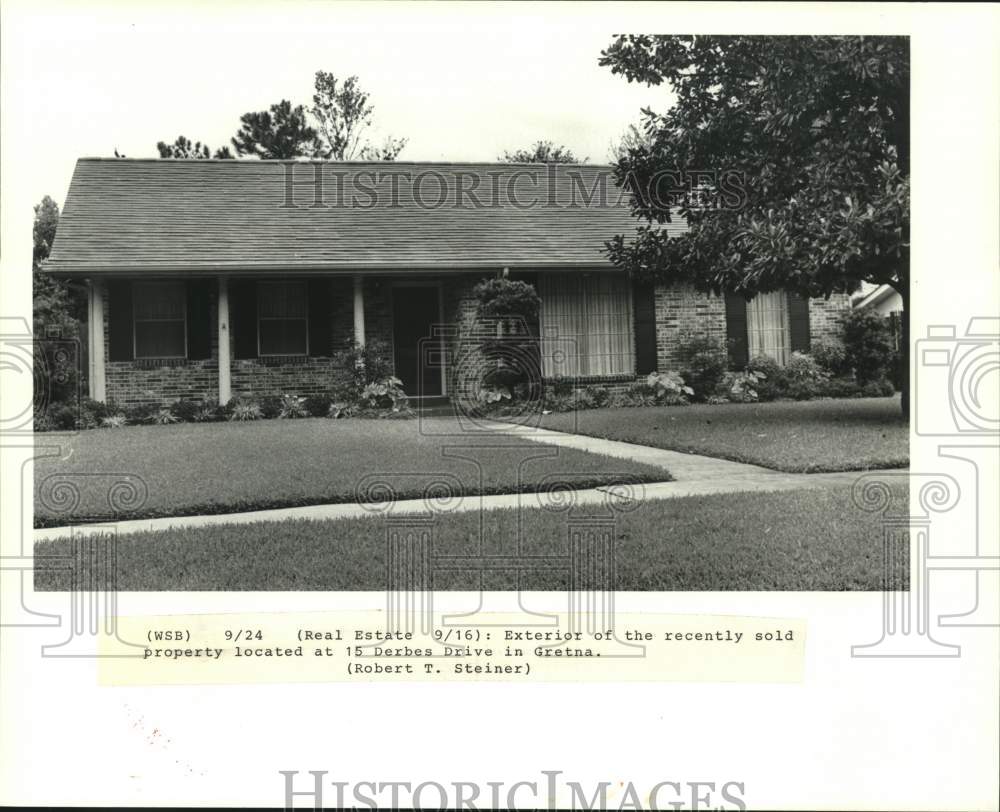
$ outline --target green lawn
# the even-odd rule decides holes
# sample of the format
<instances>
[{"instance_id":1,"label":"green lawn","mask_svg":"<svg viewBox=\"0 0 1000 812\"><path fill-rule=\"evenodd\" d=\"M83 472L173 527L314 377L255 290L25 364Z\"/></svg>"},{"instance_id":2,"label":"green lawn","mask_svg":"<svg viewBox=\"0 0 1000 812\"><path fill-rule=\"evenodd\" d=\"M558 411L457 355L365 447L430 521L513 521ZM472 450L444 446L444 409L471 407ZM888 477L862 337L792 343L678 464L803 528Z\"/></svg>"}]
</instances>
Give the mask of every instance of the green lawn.
<instances>
[{"instance_id":1,"label":"green lawn","mask_svg":"<svg viewBox=\"0 0 1000 812\"><path fill-rule=\"evenodd\" d=\"M672 478L664 469L583 452L547 447L519 438L462 434L443 417L434 420L350 420L306 419L132 427L86 431L70 438L60 437L61 455L35 460L35 526L50 526L97 520L221 513L313 504L383 500L388 492L372 483L384 480L398 498L421 497L429 487L432 493L488 494L546 489L555 479L579 489L619 481L662 482ZM130 503L122 489L117 502L108 496L117 474L128 474L128 479L148 494ZM35 443L40 450L53 440L40 434ZM445 456L445 452L471 456L471 460Z\"/></svg>"},{"instance_id":2,"label":"green lawn","mask_svg":"<svg viewBox=\"0 0 1000 812\"><path fill-rule=\"evenodd\" d=\"M541 425L545 428L746 462L788 472L844 471L904 467L909 463L909 426L900 413L899 397L761 403L583 410L573 413L556 413L544 416Z\"/></svg>"},{"instance_id":3,"label":"green lawn","mask_svg":"<svg viewBox=\"0 0 1000 812\"><path fill-rule=\"evenodd\" d=\"M766 493L742 493L645 502L631 513L619 514L612 529L616 538L617 590L880 590L883 558L880 517L854 507L847 487ZM335 521L291 521L218 526L126 535L117 540L118 590L384 590L388 519L373 518ZM480 589L477 563L481 555L512 556L516 554L517 511L507 509L482 513L468 513L439 516L434 527L434 554L441 556L468 556L448 570L434 569L434 588L444 590ZM570 521L581 518L533 508L523 515L524 551L527 555L566 555ZM36 544L35 588L41 590L69 588L66 575L44 571L44 555L67 555L71 542L59 540ZM566 589L569 585L565 567L548 573L524 572L523 589ZM515 589L511 574L486 574L482 586L490 591ZM904 550L896 559L895 583L907 583L907 558ZM894 485L900 509L905 511L906 486Z\"/></svg>"}]
</instances>

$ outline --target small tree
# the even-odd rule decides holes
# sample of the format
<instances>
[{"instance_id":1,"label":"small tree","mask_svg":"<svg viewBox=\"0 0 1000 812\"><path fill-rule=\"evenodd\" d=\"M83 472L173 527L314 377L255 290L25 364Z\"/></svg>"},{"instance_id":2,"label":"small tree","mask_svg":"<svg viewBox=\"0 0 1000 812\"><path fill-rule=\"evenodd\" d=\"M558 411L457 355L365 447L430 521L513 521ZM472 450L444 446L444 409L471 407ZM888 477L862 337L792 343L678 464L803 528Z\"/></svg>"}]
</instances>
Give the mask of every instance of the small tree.
<instances>
[{"instance_id":1,"label":"small tree","mask_svg":"<svg viewBox=\"0 0 1000 812\"><path fill-rule=\"evenodd\" d=\"M239 156L247 155L265 159L285 160L315 155L317 131L307 123L303 105L293 107L287 99L270 106L269 111L249 112L240 117L241 127L231 142Z\"/></svg>"},{"instance_id":2,"label":"small tree","mask_svg":"<svg viewBox=\"0 0 1000 812\"><path fill-rule=\"evenodd\" d=\"M480 321L495 322L494 334L483 338L480 349L487 362L482 382L486 387L506 391L506 397L510 396L512 388L520 384L540 383L540 375L538 371L537 340L531 333L531 328L537 321L541 301L533 286L521 280L511 280L504 277L483 280L474 287L473 294L477 301L477 317Z\"/></svg>"},{"instance_id":3,"label":"small tree","mask_svg":"<svg viewBox=\"0 0 1000 812\"><path fill-rule=\"evenodd\" d=\"M867 310L852 310L844 316L842 324L842 337L844 348L845 364L852 368L857 382L861 385L880 382L890 376L896 363L896 356L890 322L878 312Z\"/></svg>"},{"instance_id":4,"label":"small tree","mask_svg":"<svg viewBox=\"0 0 1000 812\"><path fill-rule=\"evenodd\" d=\"M375 108L369 101L369 94L361 89L357 76L351 76L342 82L330 72L318 71L315 76L313 103L310 111L317 124L318 135L315 152L317 156L329 160L344 161L359 157L365 160L394 160L406 145L406 138L387 137L381 145L374 145L364 139L365 132L370 128Z\"/></svg>"},{"instance_id":5,"label":"small tree","mask_svg":"<svg viewBox=\"0 0 1000 812\"><path fill-rule=\"evenodd\" d=\"M217 159L231 159L235 158L227 145L212 153L208 145L200 142L192 142L183 135L179 135L175 141L171 144L161 141L156 144L160 159L207 159L211 157Z\"/></svg>"},{"instance_id":6,"label":"small tree","mask_svg":"<svg viewBox=\"0 0 1000 812\"><path fill-rule=\"evenodd\" d=\"M42 270L41 263L49 256L59 222L59 207L51 197L46 196L34 207L32 285L33 289L33 333L36 339L36 351L35 364L45 373L49 399L56 401L69 397L77 390L79 379L73 367L56 357L55 347L44 340L51 337L72 341L80 339L79 303L66 282L55 278ZM57 369L62 371L58 376L48 374Z\"/></svg>"},{"instance_id":7,"label":"small tree","mask_svg":"<svg viewBox=\"0 0 1000 812\"><path fill-rule=\"evenodd\" d=\"M527 149L520 149L512 151L505 151L497 160L510 163L586 163L587 157L581 160L577 158L568 147L561 145L556 145L551 141L539 140Z\"/></svg>"}]
</instances>

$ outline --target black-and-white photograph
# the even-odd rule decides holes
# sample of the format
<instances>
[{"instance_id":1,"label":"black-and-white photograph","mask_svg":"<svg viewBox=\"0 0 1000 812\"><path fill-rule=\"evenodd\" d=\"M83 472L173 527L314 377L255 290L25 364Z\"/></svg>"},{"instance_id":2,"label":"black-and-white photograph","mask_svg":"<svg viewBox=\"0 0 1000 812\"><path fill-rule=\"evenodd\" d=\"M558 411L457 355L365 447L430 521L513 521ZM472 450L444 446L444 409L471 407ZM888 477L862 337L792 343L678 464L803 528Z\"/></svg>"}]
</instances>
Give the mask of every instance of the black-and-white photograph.
<instances>
[{"instance_id":1,"label":"black-and-white photograph","mask_svg":"<svg viewBox=\"0 0 1000 812\"><path fill-rule=\"evenodd\" d=\"M116 578L121 590L369 590L381 588L396 558L414 569L388 575L433 589L566 589L584 560L601 560L605 588L627 590L872 590L907 580L905 548L886 572L880 521L867 507L858 472L887 469L904 475L908 464L906 329L909 270L909 42L907 37L632 35L610 36L600 49L566 53L582 92L592 82L602 89L572 127L546 118L527 92L514 132L490 154L472 129L453 150L427 149L447 123L430 114L405 130L386 113L367 78L315 61L313 74L288 76L286 94L227 118L222 103L195 119L176 98L177 136L132 119L126 143L108 122L104 154L76 156L69 180L35 205L35 335L55 336L51 349L38 353L37 444L58 438L65 452L36 462L34 499L37 552L65 555L75 525L113 524L117 533ZM39 556L35 583L42 589L68 588L69 574L45 571ZM896 476L896 495L906 504L906 476ZM609 94L635 101L601 106ZM441 74L439 93L459 80Z\"/></svg>"},{"instance_id":2,"label":"black-and-white photograph","mask_svg":"<svg viewBox=\"0 0 1000 812\"><path fill-rule=\"evenodd\" d=\"M549 3L296 0L202 3L3 0L0 16L0 806L655 810L836 809L997 810L1000 636L1000 274L1000 9L984 4Z\"/></svg>"}]
</instances>

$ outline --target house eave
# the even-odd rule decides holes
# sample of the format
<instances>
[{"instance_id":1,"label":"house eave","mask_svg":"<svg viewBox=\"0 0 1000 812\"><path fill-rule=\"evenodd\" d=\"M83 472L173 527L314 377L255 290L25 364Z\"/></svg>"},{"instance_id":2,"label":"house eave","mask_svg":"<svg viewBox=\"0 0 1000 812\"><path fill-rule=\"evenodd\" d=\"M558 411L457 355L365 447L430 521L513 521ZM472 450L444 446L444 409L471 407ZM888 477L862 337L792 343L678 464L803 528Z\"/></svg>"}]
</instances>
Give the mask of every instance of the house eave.
<instances>
[{"instance_id":1,"label":"house eave","mask_svg":"<svg viewBox=\"0 0 1000 812\"><path fill-rule=\"evenodd\" d=\"M603 271L614 270L612 263L596 261L490 261L439 261L428 263L401 262L397 263L380 262L255 264L251 263L187 263L183 264L153 263L110 265L102 264L45 262L42 269L57 277L150 276L188 276L209 275L255 276L281 274L298 275L367 275L404 273L409 274L454 274L472 272L498 272L506 268L512 271Z\"/></svg>"}]
</instances>

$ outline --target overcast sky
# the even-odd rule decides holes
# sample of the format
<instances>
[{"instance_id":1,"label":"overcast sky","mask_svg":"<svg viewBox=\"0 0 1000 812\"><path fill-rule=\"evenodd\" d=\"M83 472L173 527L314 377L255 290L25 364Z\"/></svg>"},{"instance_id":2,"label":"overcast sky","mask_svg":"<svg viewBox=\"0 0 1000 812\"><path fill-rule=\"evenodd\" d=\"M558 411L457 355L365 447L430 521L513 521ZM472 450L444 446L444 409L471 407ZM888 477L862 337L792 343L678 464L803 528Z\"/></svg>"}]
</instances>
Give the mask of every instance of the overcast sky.
<instances>
[{"instance_id":1,"label":"overcast sky","mask_svg":"<svg viewBox=\"0 0 1000 812\"><path fill-rule=\"evenodd\" d=\"M17 137L26 139L22 150L37 158L26 181L34 202L49 193L62 205L77 156L111 156L115 149L130 157L156 157L155 143L182 134L216 148L230 141L242 112L264 109L284 97L301 104L310 102L314 72L321 69L342 77L357 74L375 106L375 136L405 136L409 141L400 160L494 160L501 152L547 138L598 164L608 162L609 147L647 104L663 111L671 102L669 89L633 85L596 64L601 50L611 42L616 31L607 14L566 4L476 7L445 3L434 5L370 4L364 7L318 1L242 6L207 4L153 10L141 3L83 8L58 5L45 14L23 7L5 20L4 59L7 80L13 70L31 82L6 83L5 114L17 107Z\"/></svg>"}]
</instances>

